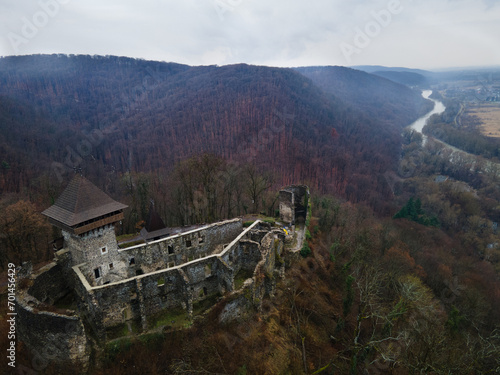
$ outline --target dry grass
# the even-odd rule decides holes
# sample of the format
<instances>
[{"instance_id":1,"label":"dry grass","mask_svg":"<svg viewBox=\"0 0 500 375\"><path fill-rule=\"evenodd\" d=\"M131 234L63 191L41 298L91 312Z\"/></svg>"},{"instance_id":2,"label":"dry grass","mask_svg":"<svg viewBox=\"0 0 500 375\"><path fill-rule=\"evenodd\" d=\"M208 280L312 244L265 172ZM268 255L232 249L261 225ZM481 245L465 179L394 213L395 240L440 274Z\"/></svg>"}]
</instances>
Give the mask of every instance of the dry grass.
<instances>
[{"instance_id":1,"label":"dry grass","mask_svg":"<svg viewBox=\"0 0 500 375\"><path fill-rule=\"evenodd\" d=\"M500 104L496 103L490 103L486 104L483 104L478 108L469 111L470 114L476 116L480 119L481 123L480 129L482 134L488 137L500 138Z\"/></svg>"}]
</instances>

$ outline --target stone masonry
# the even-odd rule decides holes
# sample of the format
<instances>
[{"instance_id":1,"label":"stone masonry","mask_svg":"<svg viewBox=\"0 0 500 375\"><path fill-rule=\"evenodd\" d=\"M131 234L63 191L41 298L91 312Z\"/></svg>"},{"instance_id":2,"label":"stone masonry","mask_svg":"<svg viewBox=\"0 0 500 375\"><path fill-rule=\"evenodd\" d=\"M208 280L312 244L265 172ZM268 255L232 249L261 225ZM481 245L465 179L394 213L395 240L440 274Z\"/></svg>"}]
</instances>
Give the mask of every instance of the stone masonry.
<instances>
[{"instance_id":1,"label":"stone masonry","mask_svg":"<svg viewBox=\"0 0 500 375\"><path fill-rule=\"evenodd\" d=\"M66 193L65 203L49 211L55 224L61 227L65 244L64 248L56 253L54 262L33 273L27 275L17 299L19 307L19 334L30 350L39 352L50 346L59 353L55 360L69 360L86 366L92 342L106 343L110 329L133 323L145 332L153 328L156 316L170 310L183 310L191 317L194 304L216 295L223 295L235 291L235 279L240 272L252 276L245 284L252 305L259 307L264 296L273 295L277 277L284 275L285 232L258 220L245 229L241 219L223 221L140 245L120 249L116 240L113 221L120 217L122 205L103 195L98 198L110 208L107 213L106 209L91 207L91 212L97 212L94 218L85 211L76 212L73 221L67 220L68 214L61 211L60 207L72 209L68 202L79 202L79 198ZM280 192L280 207L282 218L293 221L308 198L308 188L295 187ZM86 190L93 192L97 189L86 180L73 182L73 191ZM65 310L55 306L60 299L73 299L74 305ZM233 306L242 306L249 301L243 297ZM239 315L233 311L225 311L225 317Z\"/></svg>"}]
</instances>

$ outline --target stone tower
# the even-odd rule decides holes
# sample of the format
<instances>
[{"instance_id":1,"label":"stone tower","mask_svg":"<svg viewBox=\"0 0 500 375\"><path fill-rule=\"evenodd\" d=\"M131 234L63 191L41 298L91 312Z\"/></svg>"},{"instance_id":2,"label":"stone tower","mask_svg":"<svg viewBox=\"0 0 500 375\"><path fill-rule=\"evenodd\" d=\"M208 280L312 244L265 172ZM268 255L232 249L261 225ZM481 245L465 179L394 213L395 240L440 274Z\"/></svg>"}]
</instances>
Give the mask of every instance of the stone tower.
<instances>
[{"instance_id":1,"label":"stone tower","mask_svg":"<svg viewBox=\"0 0 500 375\"><path fill-rule=\"evenodd\" d=\"M71 254L73 266L86 263L92 275L93 284L98 285L123 279L126 275L124 271L126 267L122 258L119 254L114 228L115 224L124 218L123 211L127 206L115 201L85 178L77 174L54 204L41 213L48 217L51 224L61 229L65 242L65 246Z\"/></svg>"}]
</instances>

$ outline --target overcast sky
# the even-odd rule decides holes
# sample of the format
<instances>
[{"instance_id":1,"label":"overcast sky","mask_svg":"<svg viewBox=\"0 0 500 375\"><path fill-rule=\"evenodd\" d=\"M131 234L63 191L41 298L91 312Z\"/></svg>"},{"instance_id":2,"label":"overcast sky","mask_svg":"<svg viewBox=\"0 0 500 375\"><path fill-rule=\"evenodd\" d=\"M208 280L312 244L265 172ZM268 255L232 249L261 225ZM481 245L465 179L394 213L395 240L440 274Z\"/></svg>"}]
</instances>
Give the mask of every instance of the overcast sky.
<instances>
[{"instance_id":1,"label":"overcast sky","mask_svg":"<svg viewBox=\"0 0 500 375\"><path fill-rule=\"evenodd\" d=\"M196 65L244 63L273 66L340 65L375 65L398 66L429 69L451 67L500 65L500 0L229 0L0 0L0 56L47 53L116 55Z\"/></svg>"}]
</instances>

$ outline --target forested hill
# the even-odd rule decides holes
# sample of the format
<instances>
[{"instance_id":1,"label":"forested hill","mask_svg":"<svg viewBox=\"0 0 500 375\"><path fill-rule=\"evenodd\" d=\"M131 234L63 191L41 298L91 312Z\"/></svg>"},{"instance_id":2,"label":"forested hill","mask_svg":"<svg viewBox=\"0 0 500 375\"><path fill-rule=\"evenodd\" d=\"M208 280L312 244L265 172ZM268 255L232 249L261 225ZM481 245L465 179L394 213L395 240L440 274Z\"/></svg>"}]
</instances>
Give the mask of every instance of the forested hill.
<instances>
[{"instance_id":1,"label":"forested hill","mask_svg":"<svg viewBox=\"0 0 500 375\"><path fill-rule=\"evenodd\" d=\"M339 194L354 201L369 201L385 197L389 192L384 173L395 168L399 157L401 128L409 124L425 111L426 103L418 94L403 86L382 78L351 69L331 68L324 82L314 71L242 65L197 67L117 57L49 55L6 57L0 59L0 192L19 192L37 181L53 181L59 176L69 180L71 167L84 169L86 175L97 182L110 173L170 171L176 163L190 156L204 152L213 153L233 162L254 164L273 173L277 184L307 183L314 189Z\"/></svg>"},{"instance_id":2,"label":"forested hill","mask_svg":"<svg viewBox=\"0 0 500 375\"><path fill-rule=\"evenodd\" d=\"M423 102L418 98L419 92L395 82L394 77L387 74L387 78L380 75L393 72L376 72L372 74L349 68L336 66L326 67L303 67L296 70L312 80L315 84L326 92L340 97L357 109L377 119L379 123L398 127L408 125L423 109L432 110L432 104L428 102ZM400 75L404 75L417 74L407 72ZM406 83L407 79L399 78Z\"/></svg>"}]
</instances>

